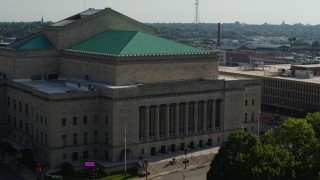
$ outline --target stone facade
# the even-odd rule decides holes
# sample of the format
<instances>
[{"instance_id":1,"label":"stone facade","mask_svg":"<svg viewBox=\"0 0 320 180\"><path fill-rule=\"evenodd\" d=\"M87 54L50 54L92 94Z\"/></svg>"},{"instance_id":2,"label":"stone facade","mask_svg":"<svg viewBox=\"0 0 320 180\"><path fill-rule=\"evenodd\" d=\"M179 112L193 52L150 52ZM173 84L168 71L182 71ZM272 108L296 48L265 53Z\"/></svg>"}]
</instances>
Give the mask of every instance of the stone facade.
<instances>
[{"instance_id":1,"label":"stone facade","mask_svg":"<svg viewBox=\"0 0 320 180\"><path fill-rule=\"evenodd\" d=\"M11 49L0 49L0 115L1 136L32 150L36 160L43 163L48 162L53 168L64 162L79 162L87 159L100 161L119 162L124 160L124 135L126 126L127 158L133 160L181 150L187 147L194 149L218 145L226 139L230 133L245 129L256 133L256 128L261 99L261 88L259 80L239 79L218 76L218 61L216 53L200 54L194 54L123 56L111 56L100 54L52 50L34 50L22 51ZM90 21L92 27L97 27L96 31L87 30L87 21L79 21L75 26L89 36L107 27L99 27L99 17L104 15L100 13L95 15L96 21ZM77 36L77 31L67 28L75 37L66 37L59 40L55 40L48 36L57 49L79 40ZM127 25L121 25L127 28L151 30L132 21ZM60 77L49 78L48 74L56 74ZM65 30L56 31L63 35ZM122 15L114 18L123 19Z\"/></svg>"}]
</instances>

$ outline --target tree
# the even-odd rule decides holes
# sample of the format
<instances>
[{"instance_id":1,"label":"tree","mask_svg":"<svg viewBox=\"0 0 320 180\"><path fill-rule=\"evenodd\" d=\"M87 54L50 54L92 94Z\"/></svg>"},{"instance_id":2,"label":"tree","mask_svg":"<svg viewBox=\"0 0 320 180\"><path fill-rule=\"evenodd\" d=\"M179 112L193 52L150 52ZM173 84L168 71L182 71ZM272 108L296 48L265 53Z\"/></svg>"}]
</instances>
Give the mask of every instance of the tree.
<instances>
[{"instance_id":1,"label":"tree","mask_svg":"<svg viewBox=\"0 0 320 180\"><path fill-rule=\"evenodd\" d=\"M230 135L227 142L221 147L218 153L215 157L211 163L211 167L207 174L207 180L214 179L291 179L295 178L295 174L293 170L295 165L294 157L287 151L276 146L266 145L261 144L257 137L255 135L245 132L239 132Z\"/></svg>"},{"instance_id":2,"label":"tree","mask_svg":"<svg viewBox=\"0 0 320 180\"><path fill-rule=\"evenodd\" d=\"M320 138L320 112L316 112L314 113L307 113L306 117L305 118L307 122L307 123L312 125L314 130L316 134L316 136L319 140Z\"/></svg>"},{"instance_id":3,"label":"tree","mask_svg":"<svg viewBox=\"0 0 320 180\"><path fill-rule=\"evenodd\" d=\"M297 178L300 179L306 178L307 179L317 179L319 175L320 165L318 160L320 157L319 144L319 140L317 139L312 125L307 123L306 119L298 119L290 118L280 126L277 131L273 131L266 135L270 139L266 142L274 142L273 145L277 145L282 148L287 150L294 158L296 163L294 170Z\"/></svg>"}]
</instances>

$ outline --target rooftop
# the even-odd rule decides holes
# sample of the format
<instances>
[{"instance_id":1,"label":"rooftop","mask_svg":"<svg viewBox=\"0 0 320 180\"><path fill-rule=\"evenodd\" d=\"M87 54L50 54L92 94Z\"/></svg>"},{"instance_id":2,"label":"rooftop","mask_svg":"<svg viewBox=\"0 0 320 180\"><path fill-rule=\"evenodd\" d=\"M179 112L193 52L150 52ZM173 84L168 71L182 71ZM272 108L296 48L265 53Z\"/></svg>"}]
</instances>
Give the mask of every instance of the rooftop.
<instances>
[{"instance_id":1,"label":"rooftop","mask_svg":"<svg viewBox=\"0 0 320 180\"><path fill-rule=\"evenodd\" d=\"M301 82L309 83L320 84L320 76L314 76L310 78L301 78L297 77L279 76L278 73L278 69L285 69L287 70L291 68L291 64L283 64L281 65L265 65L263 69L263 67L254 68L254 69L247 67L233 67L219 66L219 72L235 73L237 74L253 76L264 78L270 78L286 80Z\"/></svg>"},{"instance_id":2,"label":"rooftop","mask_svg":"<svg viewBox=\"0 0 320 180\"><path fill-rule=\"evenodd\" d=\"M52 49L54 48L50 41L47 38L42 32L40 32L35 34L34 34L18 41L6 46L7 47L19 50L26 50L43 49Z\"/></svg>"},{"instance_id":3,"label":"rooftop","mask_svg":"<svg viewBox=\"0 0 320 180\"><path fill-rule=\"evenodd\" d=\"M72 46L66 49L69 51L73 51L91 53L111 55L131 55L170 54L207 54L207 52L203 50L193 47L172 41L141 32L137 31L108 30Z\"/></svg>"}]
</instances>

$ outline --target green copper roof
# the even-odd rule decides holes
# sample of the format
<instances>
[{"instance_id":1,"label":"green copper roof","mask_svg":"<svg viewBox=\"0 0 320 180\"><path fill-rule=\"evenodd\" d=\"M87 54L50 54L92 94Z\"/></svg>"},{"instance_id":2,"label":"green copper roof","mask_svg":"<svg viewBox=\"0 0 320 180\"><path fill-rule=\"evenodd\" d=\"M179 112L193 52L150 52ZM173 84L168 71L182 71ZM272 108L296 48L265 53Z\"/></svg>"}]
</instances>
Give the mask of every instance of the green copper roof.
<instances>
[{"instance_id":1,"label":"green copper roof","mask_svg":"<svg viewBox=\"0 0 320 180\"><path fill-rule=\"evenodd\" d=\"M43 33L39 33L32 35L7 46L9 47L20 50L26 50L43 49L50 49L54 48L53 46Z\"/></svg>"},{"instance_id":2,"label":"green copper roof","mask_svg":"<svg viewBox=\"0 0 320 180\"><path fill-rule=\"evenodd\" d=\"M174 54L197 53L206 53L206 51L165 39L144 33L142 32L132 31L108 30L72 46L67 49L68 50L88 52L105 54L118 55L135 55L158 54Z\"/></svg>"}]
</instances>

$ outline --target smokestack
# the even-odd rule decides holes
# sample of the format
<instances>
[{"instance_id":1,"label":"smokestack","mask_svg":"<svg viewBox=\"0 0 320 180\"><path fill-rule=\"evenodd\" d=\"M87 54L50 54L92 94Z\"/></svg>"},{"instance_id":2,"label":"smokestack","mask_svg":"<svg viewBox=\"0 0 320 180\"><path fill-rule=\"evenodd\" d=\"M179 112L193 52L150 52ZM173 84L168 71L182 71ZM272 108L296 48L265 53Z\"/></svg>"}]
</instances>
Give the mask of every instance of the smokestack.
<instances>
[{"instance_id":1,"label":"smokestack","mask_svg":"<svg viewBox=\"0 0 320 180\"><path fill-rule=\"evenodd\" d=\"M218 23L217 36L217 45L216 43L217 47L220 47L221 43L221 23Z\"/></svg>"}]
</instances>

